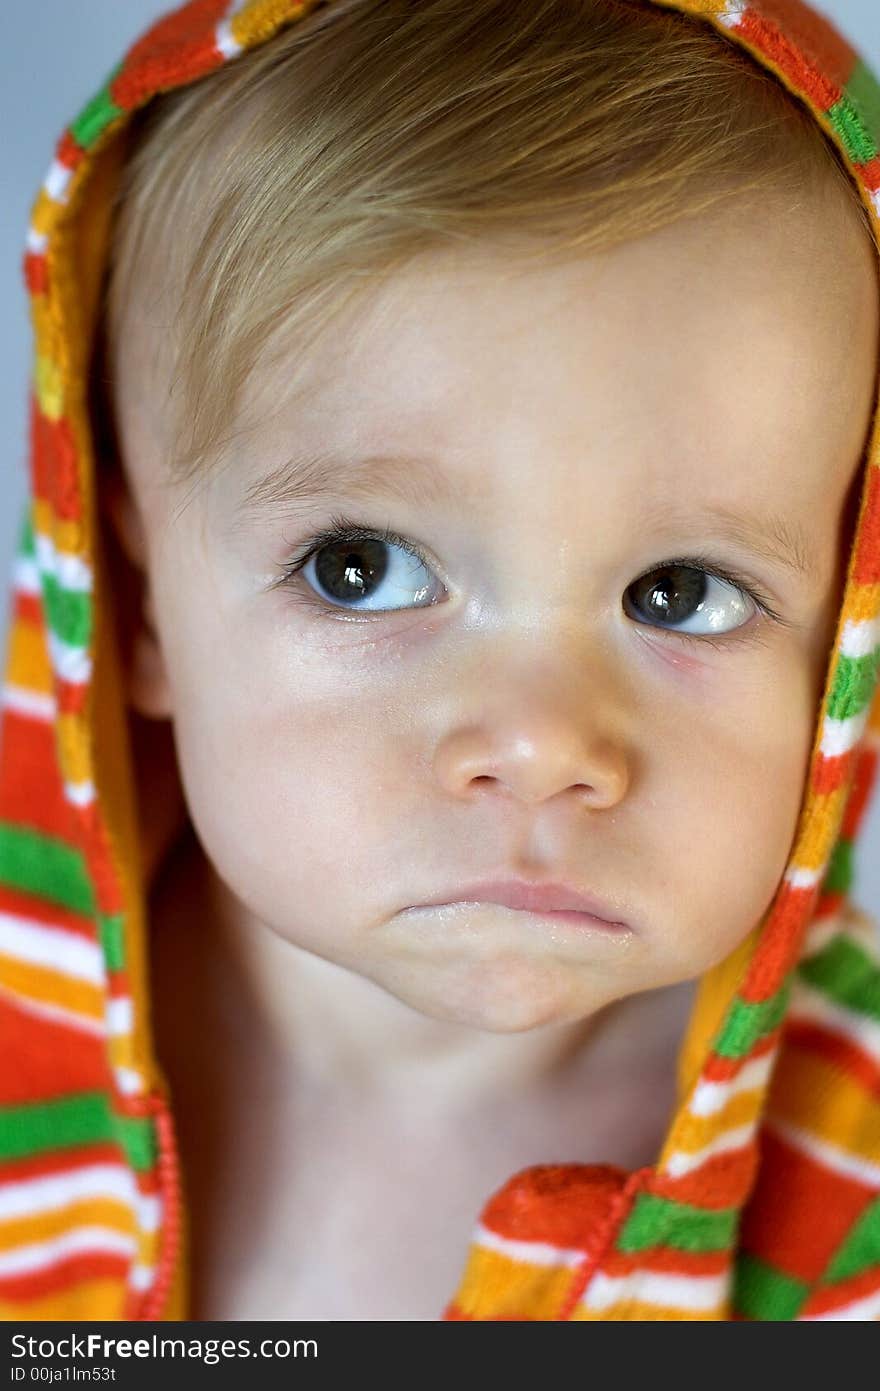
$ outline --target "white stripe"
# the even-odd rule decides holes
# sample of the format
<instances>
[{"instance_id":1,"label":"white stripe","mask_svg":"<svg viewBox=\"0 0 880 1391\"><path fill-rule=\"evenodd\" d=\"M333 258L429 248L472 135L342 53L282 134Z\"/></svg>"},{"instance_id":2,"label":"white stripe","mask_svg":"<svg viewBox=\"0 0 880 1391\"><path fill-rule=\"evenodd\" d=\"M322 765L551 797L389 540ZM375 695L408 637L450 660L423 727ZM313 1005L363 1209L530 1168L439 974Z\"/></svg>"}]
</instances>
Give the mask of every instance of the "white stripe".
<instances>
[{"instance_id":1,"label":"white stripe","mask_svg":"<svg viewBox=\"0 0 880 1391\"><path fill-rule=\"evenodd\" d=\"M880 616L873 619L857 622L849 620L845 623L841 639L840 651L849 658L858 659L872 654L880 642Z\"/></svg>"},{"instance_id":2,"label":"white stripe","mask_svg":"<svg viewBox=\"0 0 880 1391\"><path fill-rule=\"evenodd\" d=\"M79 783L64 782L64 788L65 796L68 802L81 808L92 805L95 800L96 794L94 783L88 779Z\"/></svg>"},{"instance_id":3,"label":"white stripe","mask_svg":"<svg viewBox=\"0 0 880 1391\"><path fill-rule=\"evenodd\" d=\"M839 907L832 913L814 921L808 928L804 938L801 960L806 960L824 951L831 941L844 930L842 909Z\"/></svg>"},{"instance_id":4,"label":"white stripe","mask_svg":"<svg viewBox=\"0 0 880 1391\"><path fill-rule=\"evenodd\" d=\"M473 1242L481 1247L495 1251L512 1259L526 1262L545 1267L562 1266L568 1267L576 1266L584 1261L587 1253L584 1249L561 1248L548 1243L504 1238L478 1222L473 1237Z\"/></svg>"},{"instance_id":5,"label":"white stripe","mask_svg":"<svg viewBox=\"0 0 880 1391\"><path fill-rule=\"evenodd\" d=\"M97 1163L57 1174L51 1174L0 1184L0 1221L9 1221L58 1211L74 1203L92 1199L111 1199L120 1201L132 1209L142 1230L151 1233L158 1229L161 1202L156 1194L141 1194L131 1170L121 1164Z\"/></svg>"},{"instance_id":6,"label":"white stripe","mask_svg":"<svg viewBox=\"0 0 880 1391\"><path fill-rule=\"evenodd\" d=\"M733 28L739 22L746 7L745 0L729 0L724 10L717 15L717 19L728 28Z\"/></svg>"},{"instance_id":7,"label":"white stripe","mask_svg":"<svg viewBox=\"0 0 880 1391\"><path fill-rule=\"evenodd\" d=\"M9 684L5 684L0 691L0 706L7 708L22 716L48 723L54 722L57 712L57 706L54 697Z\"/></svg>"},{"instance_id":8,"label":"white stripe","mask_svg":"<svg viewBox=\"0 0 880 1391\"><path fill-rule=\"evenodd\" d=\"M823 877L827 866L824 865L816 868L800 867L793 867L787 871L784 877L786 882L793 888L810 890L818 884Z\"/></svg>"},{"instance_id":9,"label":"white stripe","mask_svg":"<svg viewBox=\"0 0 880 1391\"><path fill-rule=\"evenodd\" d=\"M236 57L244 48L232 37L230 21L238 13L248 7L252 0L232 0L228 7L226 19L217 25L215 32L215 43L218 49L227 59Z\"/></svg>"},{"instance_id":10,"label":"white stripe","mask_svg":"<svg viewBox=\"0 0 880 1391\"><path fill-rule=\"evenodd\" d=\"M802 960L806 960L824 950L837 936L841 936L867 955L875 963L880 965L880 941L877 922L850 900L846 900L827 918L820 919L809 930L805 938Z\"/></svg>"},{"instance_id":11,"label":"white stripe","mask_svg":"<svg viewBox=\"0 0 880 1391\"><path fill-rule=\"evenodd\" d=\"M870 711L869 703L860 713L843 720L826 717L824 721L821 743L821 750L824 756L829 757L840 756L850 751L858 742L864 731Z\"/></svg>"},{"instance_id":12,"label":"white stripe","mask_svg":"<svg viewBox=\"0 0 880 1391\"><path fill-rule=\"evenodd\" d=\"M42 586L37 562L33 556L19 553L15 558L13 564L13 587L20 593L42 596Z\"/></svg>"},{"instance_id":13,"label":"white stripe","mask_svg":"<svg viewBox=\"0 0 880 1391\"><path fill-rule=\"evenodd\" d=\"M105 1016L107 1031L110 1036L123 1036L131 1033L133 1024L133 1015L132 1000L130 996L114 997L108 996L105 1009Z\"/></svg>"},{"instance_id":14,"label":"white stripe","mask_svg":"<svg viewBox=\"0 0 880 1391\"><path fill-rule=\"evenodd\" d=\"M147 1088L143 1076L136 1070L127 1066L117 1065L113 1068L118 1091L127 1096L140 1095L146 1092Z\"/></svg>"},{"instance_id":15,"label":"white stripe","mask_svg":"<svg viewBox=\"0 0 880 1391\"><path fill-rule=\"evenodd\" d=\"M93 575L91 567L81 556L58 550L52 538L37 531L34 535L34 542L37 564L41 571L51 576L64 588L73 592L91 593L93 585Z\"/></svg>"},{"instance_id":16,"label":"white stripe","mask_svg":"<svg viewBox=\"0 0 880 1391\"><path fill-rule=\"evenodd\" d=\"M755 1089L763 1085L771 1072L775 1058L775 1049L770 1049L767 1053L751 1060L736 1074L731 1078L723 1081L700 1081L689 1107L690 1112L697 1116L707 1116L719 1112L733 1096Z\"/></svg>"},{"instance_id":17,"label":"white stripe","mask_svg":"<svg viewBox=\"0 0 880 1391\"><path fill-rule=\"evenodd\" d=\"M741 1148L751 1140L755 1133L756 1121L728 1130L717 1136L708 1144L696 1152L676 1151L670 1157L664 1167L665 1171L671 1177L679 1177L699 1168L704 1162L712 1156Z\"/></svg>"},{"instance_id":18,"label":"white stripe","mask_svg":"<svg viewBox=\"0 0 880 1391\"><path fill-rule=\"evenodd\" d=\"M646 1304L679 1309L710 1311L723 1306L728 1293L729 1275L725 1272L704 1276L687 1276L648 1271L641 1271L625 1277L610 1277L599 1271L591 1280L580 1302L589 1310L605 1310L626 1299L634 1299Z\"/></svg>"},{"instance_id":19,"label":"white stripe","mask_svg":"<svg viewBox=\"0 0 880 1391\"><path fill-rule=\"evenodd\" d=\"M70 978L86 982L91 985L103 986L105 978L103 959L100 947L94 942L60 928L53 928L16 915L0 912L0 951L29 964L46 967Z\"/></svg>"},{"instance_id":20,"label":"white stripe","mask_svg":"<svg viewBox=\"0 0 880 1391\"><path fill-rule=\"evenodd\" d=\"M60 677L73 684L85 684L91 678L92 662L87 648L67 644L57 636L51 627L47 628L48 644L53 668Z\"/></svg>"},{"instance_id":21,"label":"white stripe","mask_svg":"<svg viewBox=\"0 0 880 1391\"><path fill-rule=\"evenodd\" d=\"M870 197L878 217L880 217L880 190L870 191Z\"/></svg>"},{"instance_id":22,"label":"white stripe","mask_svg":"<svg viewBox=\"0 0 880 1391\"><path fill-rule=\"evenodd\" d=\"M852 1042L880 1063L880 1023L829 998L817 989L807 985L800 980L796 980L792 986L791 1001L787 1018L792 1022L801 1021L820 1024L832 1032Z\"/></svg>"},{"instance_id":23,"label":"white stripe","mask_svg":"<svg viewBox=\"0 0 880 1391\"><path fill-rule=\"evenodd\" d=\"M802 1129L768 1115L764 1123L766 1128L775 1133L808 1156L832 1171L876 1187L880 1187L880 1165L858 1156L850 1154Z\"/></svg>"},{"instance_id":24,"label":"white stripe","mask_svg":"<svg viewBox=\"0 0 880 1391\"><path fill-rule=\"evenodd\" d=\"M156 1270L155 1266L147 1266L139 1262L130 1267L129 1287L139 1292L143 1292L149 1289L154 1281Z\"/></svg>"},{"instance_id":25,"label":"white stripe","mask_svg":"<svg viewBox=\"0 0 880 1391\"><path fill-rule=\"evenodd\" d=\"M40 232L32 225L29 225L26 237L26 249L34 254L41 255L45 253L48 242L48 238L47 234Z\"/></svg>"},{"instance_id":26,"label":"white stripe","mask_svg":"<svg viewBox=\"0 0 880 1391\"><path fill-rule=\"evenodd\" d=\"M47 1268L69 1256L84 1252L96 1251L117 1253L126 1256L134 1256L138 1244L134 1237L101 1226L83 1226L46 1241L17 1247L0 1254L0 1279Z\"/></svg>"},{"instance_id":27,"label":"white stripe","mask_svg":"<svg viewBox=\"0 0 880 1391\"><path fill-rule=\"evenodd\" d=\"M215 27L214 43L218 50L227 60L236 57L242 50L242 46L233 38L228 20L223 20Z\"/></svg>"},{"instance_id":28,"label":"white stripe","mask_svg":"<svg viewBox=\"0 0 880 1391\"><path fill-rule=\"evenodd\" d=\"M54 158L44 180L44 187L46 192L53 201L63 204L67 202L67 190L70 180L73 171L58 160Z\"/></svg>"},{"instance_id":29,"label":"white stripe","mask_svg":"<svg viewBox=\"0 0 880 1391\"><path fill-rule=\"evenodd\" d=\"M0 986L0 994L16 1007L26 1013L45 1018L51 1021L103 1040L106 1036L106 1031L101 1022L74 1013L59 1006L26 998Z\"/></svg>"},{"instance_id":30,"label":"white stripe","mask_svg":"<svg viewBox=\"0 0 880 1391\"><path fill-rule=\"evenodd\" d=\"M850 1304L841 1306L835 1310L820 1314L799 1316L798 1321L870 1321L880 1318L880 1288L871 1294Z\"/></svg>"}]
</instances>

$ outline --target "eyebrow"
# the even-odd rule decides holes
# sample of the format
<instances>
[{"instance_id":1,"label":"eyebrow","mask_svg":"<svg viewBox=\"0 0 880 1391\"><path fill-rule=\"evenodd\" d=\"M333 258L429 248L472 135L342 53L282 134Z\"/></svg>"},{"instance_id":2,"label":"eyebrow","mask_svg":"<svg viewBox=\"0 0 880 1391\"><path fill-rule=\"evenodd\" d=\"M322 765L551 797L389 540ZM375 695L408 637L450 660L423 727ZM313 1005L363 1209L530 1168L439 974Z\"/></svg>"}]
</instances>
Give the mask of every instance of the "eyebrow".
<instances>
[{"instance_id":1,"label":"eyebrow","mask_svg":"<svg viewBox=\"0 0 880 1391\"><path fill-rule=\"evenodd\" d=\"M372 454L355 458L327 451L287 459L248 489L241 505L243 513L272 512L283 507L306 507L343 497L359 501L380 501L392 496L404 503L420 506L452 499L476 501L475 492L450 479L436 460L426 457Z\"/></svg>"},{"instance_id":2,"label":"eyebrow","mask_svg":"<svg viewBox=\"0 0 880 1391\"><path fill-rule=\"evenodd\" d=\"M284 508L310 508L333 500L384 501L390 497L417 507L453 500L472 505L478 501L478 491L449 477L436 459L411 455L376 454L352 457L329 450L286 459L248 489L238 511L243 515L272 514ZM821 578L816 552L799 521L782 513L746 517L723 505L708 508L697 519L671 500L654 506L640 519L639 530L658 526L683 530L692 529L696 520L705 530L706 540L725 540L744 547L762 559L791 571L810 582L818 583Z\"/></svg>"}]
</instances>

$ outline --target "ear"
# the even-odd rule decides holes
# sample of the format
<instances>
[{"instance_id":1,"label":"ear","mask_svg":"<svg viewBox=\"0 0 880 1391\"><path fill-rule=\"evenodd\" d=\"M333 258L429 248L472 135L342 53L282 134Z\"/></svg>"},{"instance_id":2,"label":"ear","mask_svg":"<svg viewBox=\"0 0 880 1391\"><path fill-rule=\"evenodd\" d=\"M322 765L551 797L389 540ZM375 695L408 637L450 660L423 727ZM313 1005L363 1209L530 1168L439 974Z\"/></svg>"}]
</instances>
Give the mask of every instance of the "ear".
<instances>
[{"instance_id":1,"label":"ear","mask_svg":"<svg viewBox=\"0 0 880 1391\"><path fill-rule=\"evenodd\" d=\"M156 720L173 718L171 693L151 591L146 533L137 502L122 468L116 463L100 471L99 482L101 506L114 546L114 602L117 612L117 629L123 651L128 703L144 717Z\"/></svg>"}]
</instances>

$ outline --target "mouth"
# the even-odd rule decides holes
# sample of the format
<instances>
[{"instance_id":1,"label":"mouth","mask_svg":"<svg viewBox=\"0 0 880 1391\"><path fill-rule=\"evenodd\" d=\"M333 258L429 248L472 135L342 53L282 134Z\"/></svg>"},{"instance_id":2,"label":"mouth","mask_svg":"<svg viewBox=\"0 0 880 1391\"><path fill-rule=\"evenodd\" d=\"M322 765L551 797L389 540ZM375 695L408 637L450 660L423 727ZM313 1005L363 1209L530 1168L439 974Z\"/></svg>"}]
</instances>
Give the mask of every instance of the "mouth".
<instances>
[{"instance_id":1,"label":"mouth","mask_svg":"<svg viewBox=\"0 0 880 1391\"><path fill-rule=\"evenodd\" d=\"M614 930L630 930L630 924L622 919L618 911L599 898L566 884L517 880L495 880L466 885L440 894L413 907L456 906L480 906L493 904L526 914L539 915L555 921Z\"/></svg>"}]
</instances>

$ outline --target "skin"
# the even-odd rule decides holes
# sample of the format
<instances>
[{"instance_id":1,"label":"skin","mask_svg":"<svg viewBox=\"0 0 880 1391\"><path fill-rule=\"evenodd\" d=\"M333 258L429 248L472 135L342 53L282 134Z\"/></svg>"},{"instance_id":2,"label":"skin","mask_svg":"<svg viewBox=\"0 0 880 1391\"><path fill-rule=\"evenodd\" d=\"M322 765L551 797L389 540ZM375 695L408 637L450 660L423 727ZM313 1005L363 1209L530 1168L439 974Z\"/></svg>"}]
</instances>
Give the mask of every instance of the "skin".
<instances>
[{"instance_id":1,"label":"skin","mask_svg":"<svg viewBox=\"0 0 880 1391\"><path fill-rule=\"evenodd\" d=\"M845 577L851 510L877 379L878 299L874 251L850 208L826 193L798 214L773 200L731 204L597 255L519 272L497 254L431 253L356 307L349 329L314 346L294 392L283 363L253 377L246 406L260 423L186 504L162 485L162 439L140 336L126 338L114 385L124 483L111 504L114 527L144 586L127 678L130 704L144 719L169 722L201 859L186 882L192 913L180 967L212 1025L200 1064L237 1084L260 1076L276 1100L296 1077L301 1095L340 1098L314 1145L371 1133L366 1107L410 1141L438 1116L496 1115L501 1140L484 1154L483 1183L549 1157L541 1136L509 1122L518 1102L577 1097L564 1156L649 1163L672 1095L670 1077L691 983L739 945L769 907L790 854ZM413 506L394 500L281 510L245 527L237 515L245 490L296 447L428 455L477 498ZM343 614L298 575L294 588L270 587L282 564L340 509L373 528L389 525L427 552L439 602L418 608L415 588L384 616ZM730 632L701 643L623 609L623 594L646 572L698 551L758 578L781 623L716 584L708 598ZM567 879L621 904L632 931L589 934L490 906L412 915L406 907L457 883L508 873ZM780 511L802 525L820 574L812 584L731 542L706 543L704 511L718 504L756 518ZM636 1144L632 1089L614 1117L600 1097L641 1072L662 1099ZM651 509L673 496L690 518L676 528L651 523ZM584 1097L598 1099L586 1127Z\"/></svg>"}]
</instances>

